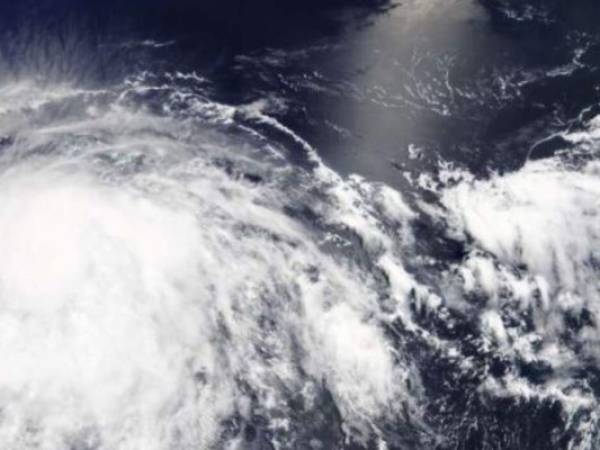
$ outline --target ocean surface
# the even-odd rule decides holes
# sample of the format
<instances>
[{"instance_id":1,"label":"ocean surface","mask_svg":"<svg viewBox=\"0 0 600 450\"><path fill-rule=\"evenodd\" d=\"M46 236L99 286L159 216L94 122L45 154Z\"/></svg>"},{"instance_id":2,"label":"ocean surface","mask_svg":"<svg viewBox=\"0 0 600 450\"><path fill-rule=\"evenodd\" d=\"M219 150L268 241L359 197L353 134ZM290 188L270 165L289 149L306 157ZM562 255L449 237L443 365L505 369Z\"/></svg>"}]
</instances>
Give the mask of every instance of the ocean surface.
<instances>
[{"instance_id":1,"label":"ocean surface","mask_svg":"<svg viewBox=\"0 0 600 450\"><path fill-rule=\"evenodd\" d=\"M0 0L0 450L386 450L599 449L600 443L600 3L596 0L334 0L106 0Z\"/></svg>"}]
</instances>

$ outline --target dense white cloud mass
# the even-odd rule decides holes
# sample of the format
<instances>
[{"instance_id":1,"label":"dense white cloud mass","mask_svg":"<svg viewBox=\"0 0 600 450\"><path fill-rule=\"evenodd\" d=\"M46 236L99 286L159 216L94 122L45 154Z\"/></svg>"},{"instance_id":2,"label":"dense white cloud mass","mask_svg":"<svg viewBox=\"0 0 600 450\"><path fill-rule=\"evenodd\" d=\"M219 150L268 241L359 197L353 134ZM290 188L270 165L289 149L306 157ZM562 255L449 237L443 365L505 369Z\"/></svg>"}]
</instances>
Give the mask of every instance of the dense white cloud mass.
<instances>
[{"instance_id":1,"label":"dense white cloud mass","mask_svg":"<svg viewBox=\"0 0 600 450\"><path fill-rule=\"evenodd\" d=\"M600 212L600 166L595 162L586 163L581 169L571 169L564 167L560 161L553 159L527 163L520 171L503 176L496 176L492 180L463 183L444 193L443 202L453 212L457 225L472 237L480 248L498 257L500 262L516 266L523 266L531 275L542 278L551 295L570 292L592 300L597 299L597 262L599 258L600 223L597 219Z\"/></svg>"},{"instance_id":2,"label":"dense white cloud mass","mask_svg":"<svg viewBox=\"0 0 600 450\"><path fill-rule=\"evenodd\" d=\"M312 157L318 174L294 170L281 163L276 149L241 143L209 124L226 125L234 112L230 107L210 103L190 90L161 87L161 112L148 112L153 103L139 98L155 89L135 80L118 93L41 89L24 98L20 86L3 88L0 132L12 139L1 157L0 207L0 447L15 449L188 449L244 445L226 434L228 420L249 421L255 414L270 417L266 427L282 440L292 431L290 397L299 399L308 412L326 387L335 401L347 432L359 439L370 434L377 417L395 417L412 402L406 393L408 377L415 377L383 333L387 317L402 309L404 298L394 295L384 314L373 277L344 256L344 229L360 237L384 270L402 271L396 238L385 233L374 213L384 210L400 236L411 213L397 193L357 178L344 181ZM309 203L328 232L318 231L286 211L288 207ZM414 281L405 273L403 293ZM251 117L267 120L255 106ZM62 114L52 115L57 106L63 107ZM312 199L310 192L318 187L319 195Z\"/></svg>"}]
</instances>

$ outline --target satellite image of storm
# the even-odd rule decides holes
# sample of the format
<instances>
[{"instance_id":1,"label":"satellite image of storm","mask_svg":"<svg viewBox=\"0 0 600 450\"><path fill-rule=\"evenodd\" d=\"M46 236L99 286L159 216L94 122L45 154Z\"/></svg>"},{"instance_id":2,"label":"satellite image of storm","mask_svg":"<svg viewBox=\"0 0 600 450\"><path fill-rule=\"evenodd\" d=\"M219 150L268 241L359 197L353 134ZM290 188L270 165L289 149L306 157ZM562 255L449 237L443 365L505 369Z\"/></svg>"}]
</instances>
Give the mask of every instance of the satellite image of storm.
<instances>
[{"instance_id":1,"label":"satellite image of storm","mask_svg":"<svg viewBox=\"0 0 600 450\"><path fill-rule=\"evenodd\" d=\"M600 0L0 0L0 450L600 450Z\"/></svg>"}]
</instances>

